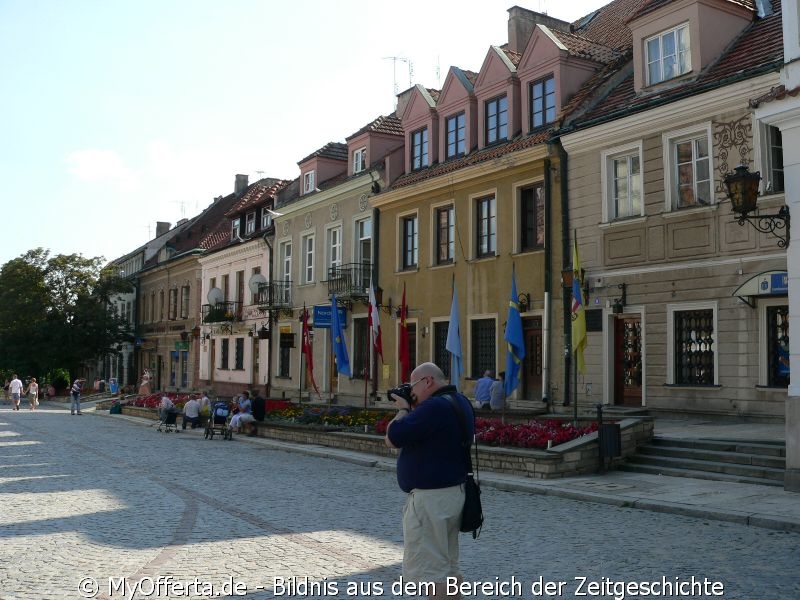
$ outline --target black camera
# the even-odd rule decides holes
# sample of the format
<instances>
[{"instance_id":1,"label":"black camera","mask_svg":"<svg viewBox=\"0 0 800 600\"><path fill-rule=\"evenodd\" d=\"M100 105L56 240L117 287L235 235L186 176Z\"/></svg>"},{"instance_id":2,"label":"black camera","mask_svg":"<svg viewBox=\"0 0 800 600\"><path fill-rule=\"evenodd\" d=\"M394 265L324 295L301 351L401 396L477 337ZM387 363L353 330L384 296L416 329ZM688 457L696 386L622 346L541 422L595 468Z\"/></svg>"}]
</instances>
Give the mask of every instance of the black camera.
<instances>
[{"instance_id":1,"label":"black camera","mask_svg":"<svg viewBox=\"0 0 800 600\"><path fill-rule=\"evenodd\" d=\"M413 406L415 404L415 400L412 395L412 387L409 383L405 383L397 387L392 388L387 391L387 397L389 401L394 401L391 395L396 395L402 398L408 402L409 406Z\"/></svg>"}]
</instances>

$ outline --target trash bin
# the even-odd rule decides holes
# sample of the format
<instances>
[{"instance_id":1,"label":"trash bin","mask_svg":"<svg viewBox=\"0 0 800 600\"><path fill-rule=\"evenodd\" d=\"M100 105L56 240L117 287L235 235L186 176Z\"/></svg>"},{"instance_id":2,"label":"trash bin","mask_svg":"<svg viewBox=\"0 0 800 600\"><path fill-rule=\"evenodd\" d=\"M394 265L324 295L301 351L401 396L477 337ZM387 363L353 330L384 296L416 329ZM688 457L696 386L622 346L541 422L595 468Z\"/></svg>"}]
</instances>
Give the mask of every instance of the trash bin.
<instances>
[{"instance_id":1,"label":"trash bin","mask_svg":"<svg viewBox=\"0 0 800 600\"><path fill-rule=\"evenodd\" d=\"M263 422L265 417L266 407L266 401L262 396L257 396L252 402L251 408L252 414L255 420L259 422Z\"/></svg>"},{"instance_id":2,"label":"trash bin","mask_svg":"<svg viewBox=\"0 0 800 600\"><path fill-rule=\"evenodd\" d=\"M619 423L604 423L600 426L599 433L599 442L601 446L602 456L609 458L621 456L621 431Z\"/></svg>"}]
</instances>

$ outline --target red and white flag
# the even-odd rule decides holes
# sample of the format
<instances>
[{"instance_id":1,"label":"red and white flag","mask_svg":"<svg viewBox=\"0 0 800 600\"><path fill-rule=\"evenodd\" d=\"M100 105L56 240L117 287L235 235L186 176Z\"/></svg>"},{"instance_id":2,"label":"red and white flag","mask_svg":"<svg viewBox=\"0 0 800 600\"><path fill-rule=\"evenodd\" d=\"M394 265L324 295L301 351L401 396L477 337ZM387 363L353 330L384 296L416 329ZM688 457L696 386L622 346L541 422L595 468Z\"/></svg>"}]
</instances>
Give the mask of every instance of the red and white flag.
<instances>
[{"instance_id":1,"label":"red and white flag","mask_svg":"<svg viewBox=\"0 0 800 600\"><path fill-rule=\"evenodd\" d=\"M371 339L374 350L376 356L380 356L383 363L381 328L379 314L379 309L376 302L374 291L374 287L370 284L369 293L369 305L368 324L370 331Z\"/></svg>"}]
</instances>

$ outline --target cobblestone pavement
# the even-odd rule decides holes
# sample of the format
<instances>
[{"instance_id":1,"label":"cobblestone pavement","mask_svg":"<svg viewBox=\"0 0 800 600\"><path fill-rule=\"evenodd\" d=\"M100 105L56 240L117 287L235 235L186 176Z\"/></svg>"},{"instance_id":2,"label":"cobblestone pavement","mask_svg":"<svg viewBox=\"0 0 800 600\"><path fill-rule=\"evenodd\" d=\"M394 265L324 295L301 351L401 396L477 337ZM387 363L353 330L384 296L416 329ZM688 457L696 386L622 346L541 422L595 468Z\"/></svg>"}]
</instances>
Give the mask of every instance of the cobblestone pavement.
<instances>
[{"instance_id":1,"label":"cobblestone pavement","mask_svg":"<svg viewBox=\"0 0 800 600\"><path fill-rule=\"evenodd\" d=\"M204 440L201 430L164 434L153 426L115 417L71 416L61 408L31 412L0 410L0 596L3 600L30 599L210 597L215 594L252 599L392 596L392 585L399 580L402 551L400 511L404 499L390 470L283 451L249 438ZM462 536L462 569L467 581L494 584L485 589L473 589L472 598L632 598L649 596L619 589L619 585L654 581L683 584L683 594L659 594L663 597L719 598L708 585L702 594L691 580L720 582L726 599L788 599L800 597L800 534L490 488L484 488L484 507L489 519L478 541ZM550 582L550 593L531 584Z\"/></svg>"}]
</instances>

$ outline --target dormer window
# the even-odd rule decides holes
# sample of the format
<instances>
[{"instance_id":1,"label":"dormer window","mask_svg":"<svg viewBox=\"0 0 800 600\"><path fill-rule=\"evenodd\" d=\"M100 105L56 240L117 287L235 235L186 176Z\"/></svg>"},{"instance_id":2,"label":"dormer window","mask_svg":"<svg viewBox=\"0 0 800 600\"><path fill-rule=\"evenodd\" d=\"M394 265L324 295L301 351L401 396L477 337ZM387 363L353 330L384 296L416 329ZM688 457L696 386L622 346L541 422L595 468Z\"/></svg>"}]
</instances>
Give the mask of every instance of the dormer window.
<instances>
[{"instance_id":1,"label":"dormer window","mask_svg":"<svg viewBox=\"0 0 800 600\"><path fill-rule=\"evenodd\" d=\"M446 138L447 142L446 151L446 158L449 159L465 155L466 144L465 121L465 113L461 112L446 119Z\"/></svg>"},{"instance_id":2,"label":"dormer window","mask_svg":"<svg viewBox=\"0 0 800 600\"><path fill-rule=\"evenodd\" d=\"M508 109L507 96L503 95L486 102L485 107L486 110L485 115L486 144L489 145L506 140L508 136Z\"/></svg>"},{"instance_id":3,"label":"dormer window","mask_svg":"<svg viewBox=\"0 0 800 600\"><path fill-rule=\"evenodd\" d=\"M263 207L262 211L261 230L265 230L272 226L273 220L272 216L269 211L268 207Z\"/></svg>"},{"instance_id":4,"label":"dormer window","mask_svg":"<svg viewBox=\"0 0 800 600\"><path fill-rule=\"evenodd\" d=\"M251 234L255 232L255 228L256 214L255 212L251 212L246 215L246 219L245 232L247 234Z\"/></svg>"},{"instance_id":5,"label":"dormer window","mask_svg":"<svg viewBox=\"0 0 800 600\"><path fill-rule=\"evenodd\" d=\"M412 170L417 170L429 166L428 133L428 127L412 132Z\"/></svg>"},{"instance_id":6,"label":"dormer window","mask_svg":"<svg viewBox=\"0 0 800 600\"><path fill-rule=\"evenodd\" d=\"M232 239L235 239L240 237L240 219L236 219L232 220L232 228L231 233Z\"/></svg>"},{"instance_id":7,"label":"dormer window","mask_svg":"<svg viewBox=\"0 0 800 600\"><path fill-rule=\"evenodd\" d=\"M543 79L530 83L530 127L531 131L555 121L556 113L555 90L555 78L551 75Z\"/></svg>"},{"instance_id":8,"label":"dormer window","mask_svg":"<svg viewBox=\"0 0 800 600\"><path fill-rule=\"evenodd\" d=\"M303 187L304 193L309 193L314 192L316 188L315 181L315 171L308 171L303 176Z\"/></svg>"},{"instance_id":9,"label":"dormer window","mask_svg":"<svg viewBox=\"0 0 800 600\"><path fill-rule=\"evenodd\" d=\"M689 28L688 24L684 24L673 29L661 33L645 40L646 57L648 80L648 85L653 85L687 73L691 71Z\"/></svg>"},{"instance_id":10,"label":"dormer window","mask_svg":"<svg viewBox=\"0 0 800 600\"><path fill-rule=\"evenodd\" d=\"M353 151L353 174L358 174L366 169L366 147Z\"/></svg>"}]
</instances>

